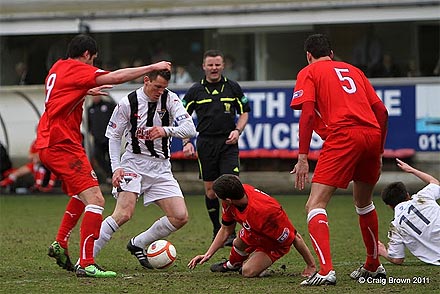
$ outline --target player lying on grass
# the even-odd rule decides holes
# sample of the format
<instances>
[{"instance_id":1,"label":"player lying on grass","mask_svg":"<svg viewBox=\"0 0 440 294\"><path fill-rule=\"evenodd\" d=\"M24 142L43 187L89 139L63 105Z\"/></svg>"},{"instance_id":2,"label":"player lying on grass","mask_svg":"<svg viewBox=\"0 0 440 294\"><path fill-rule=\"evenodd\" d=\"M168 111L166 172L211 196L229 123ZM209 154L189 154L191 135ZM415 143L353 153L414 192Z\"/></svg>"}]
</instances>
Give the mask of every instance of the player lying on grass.
<instances>
[{"instance_id":1,"label":"player lying on grass","mask_svg":"<svg viewBox=\"0 0 440 294\"><path fill-rule=\"evenodd\" d=\"M440 191L439 180L428 174L418 170L407 164L399 159L396 159L398 165L403 171L415 175L428 185L411 197L403 182L396 182L392 183L385 188L382 193L382 200L394 210L394 219L391 223L390 229L388 234L389 238L388 249L379 241L378 254L394 264L403 264L405 257L405 247L415 256L423 262L436 265L440 265L440 207L436 200L440 199Z\"/></svg>"},{"instance_id":2,"label":"player lying on grass","mask_svg":"<svg viewBox=\"0 0 440 294\"><path fill-rule=\"evenodd\" d=\"M211 272L219 272L240 271L244 277L256 277L264 275L265 270L269 268L274 262L289 252L292 244L303 258L306 264L301 276L308 277L317 269L312 255L301 236L294 227L282 207L275 199L263 192L247 184L242 184L238 176L227 174L219 177L213 184L213 189L217 197L222 200L222 226L206 253L202 255L195 256L188 264L189 269L194 269L197 264L202 264L209 260L218 249L222 248L225 241L234 229L236 221L243 226L234 241L228 261L216 263L211 266Z\"/></svg>"}]
</instances>

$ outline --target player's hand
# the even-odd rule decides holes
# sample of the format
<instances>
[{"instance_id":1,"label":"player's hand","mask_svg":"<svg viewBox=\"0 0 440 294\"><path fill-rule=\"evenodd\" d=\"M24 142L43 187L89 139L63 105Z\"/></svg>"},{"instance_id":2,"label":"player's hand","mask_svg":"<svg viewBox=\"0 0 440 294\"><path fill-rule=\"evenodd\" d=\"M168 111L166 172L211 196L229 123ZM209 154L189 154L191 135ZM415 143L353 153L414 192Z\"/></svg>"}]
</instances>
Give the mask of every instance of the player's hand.
<instances>
[{"instance_id":1,"label":"player's hand","mask_svg":"<svg viewBox=\"0 0 440 294\"><path fill-rule=\"evenodd\" d=\"M387 249L385 245L380 241L378 241L378 254L381 256L387 256Z\"/></svg>"},{"instance_id":2,"label":"player's hand","mask_svg":"<svg viewBox=\"0 0 440 294\"><path fill-rule=\"evenodd\" d=\"M171 71L171 64L172 66L171 62L165 61L161 61L159 62L158 62L154 64L153 65L154 69L160 71L160 70L164 70Z\"/></svg>"},{"instance_id":3,"label":"player's hand","mask_svg":"<svg viewBox=\"0 0 440 294\"><path fill-rule=\"evenodd\" d=\"M195 152L194 145L190 142L186 144L183 148L183 152L185 157L193 157L195 156Z\"/></svg>"},{"instance_id":4,"label":"player's hand","mask_svg":"<svg viewBox=\"0 0 440 294\"><path fill-rule=\"evenodd\" d=\"M234 130L232 131L231 131L226 141L224 142L227 144L236 144L238 141L240 134L238 130Z\"/></svg>"},{"instance_id":5,"label":"player's hand","mask_svg":"<svg viewBox=\"0 0 440 294\"><path fill-rule=\"evenodd\" d=\"M117 168L113 174L112 179L112 183L113 187L118 188L120 187L120 183L124 180L124 170L122 168Z\"/></svg>"},{"instance_id":6,"label":"player's hand","mask_svg":"<svg viewBox=\"0 0 440 294\"><path fill-rule=\"evenodd\" d=\"M148 134L149 140L154 140L159 138L166 137L166 133L164 128L161 126L153 126L148 130Z\"/></svg>"},{"instance_id":7,"label":"player's hand","mask_svg":"<svg viewBox=\"0 0 440 294\"><path fill-rule=\"evenodd\" d=\"M301 274L302 277L306 277L307 278L314 274L316 271L316 266L306 266L306 267Z\"/></svg>"},{"instance_id":8,"label":"player's hand","mask_svg":"<svg viewBox=\"0 0 440 294\"><path fill-rule=\"evenodd\" d=\"M196 264L200 264L200 265L209 260L209 256L205 254L206 255L198 255L191 260L188 264L188 268L193 269L198 265Z\"/></svg>"},{"instance_id":9,"label":"player's hand","mask_svg":"<svg viewBox=\"0 0 440 294\"><path fill-rule=\"evenodd\" d=\"M309 181L309 167L307 159L300 159L299 157L298 161L291 172L289 173L294 174L295 174L295 182L294 187L297 189L302 190L305 188L305 184L310 182Z\"/></svg>"},{"instance_id":10,"label":"player's hand","mask_svg":"<svg viewBox=\"0 0 440 294\"><path fill-rule=\"evenodd\" d=\"M87 93L88 95L95 96L107 96L109 95L108 92L104 92L103 90L108 89L110 89L114 87L111 85L102 85L88 90Z\"/></svg>"},{"instance_id":11,"label":"player's hand","mask_svg":"<svg viewBox=\"0 0 440 294\"><path fill-rule=\"evenodd\" d=\"M398 158L396 158L397 166L403 170L404 171L408 173L413 173L411 172L415 169L408 164L404 162Z\"/></svg>"}]
</instances>

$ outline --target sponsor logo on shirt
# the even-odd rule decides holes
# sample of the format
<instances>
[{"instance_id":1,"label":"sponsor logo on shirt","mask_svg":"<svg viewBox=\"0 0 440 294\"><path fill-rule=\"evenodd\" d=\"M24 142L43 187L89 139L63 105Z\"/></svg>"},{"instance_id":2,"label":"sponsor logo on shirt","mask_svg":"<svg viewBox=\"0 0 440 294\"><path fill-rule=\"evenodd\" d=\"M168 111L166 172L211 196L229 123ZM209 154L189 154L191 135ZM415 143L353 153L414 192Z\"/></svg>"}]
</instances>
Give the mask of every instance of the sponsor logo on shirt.
<instances>
[{"instance_id":1,"label":"sponsor logo on shirt","mask_svg":"<svg viewBox=\"0 0 440 294\"><path fill-rule=\"evenodd\" d=\"M288 237L290 233L290 230L288 228L284 228L284 229L282 233L277 239L278 242L281 243L285 241Z\"/></svg>"},{"instance_id":2,"label":"sponsor logo on shirt","mask_svg":"<svg viewBox=\"0 0 440 294\"><path fill-rule=\"evenodd\" d=\"M190 117L189 114L186 113L186 114L181 115L176 118L176 121L180 121L186 119Z\"/></svg>"},{"instance_id":3,"label":"sponsor logo on shirt","mask_svg":"<svg viewBox=\"0 0 440 294\"><path fill-rule=\"evenodd\" d=\"M301 97L303 94L303 90L299 90L295 92L294 91L292 98L293 99L295 99Z\"/></svg>"},{"instance_id":4,"label":"sponsor logo on shirt","mask_svg":"<svg viewBox=\"0 0 440 294\"><path fill-rule=\"evenodd\" d=\"M115 129L117 125L115 125L117 124L111 121L110 120L108 126L114 129Z\"/></svg>"}]
</instances>

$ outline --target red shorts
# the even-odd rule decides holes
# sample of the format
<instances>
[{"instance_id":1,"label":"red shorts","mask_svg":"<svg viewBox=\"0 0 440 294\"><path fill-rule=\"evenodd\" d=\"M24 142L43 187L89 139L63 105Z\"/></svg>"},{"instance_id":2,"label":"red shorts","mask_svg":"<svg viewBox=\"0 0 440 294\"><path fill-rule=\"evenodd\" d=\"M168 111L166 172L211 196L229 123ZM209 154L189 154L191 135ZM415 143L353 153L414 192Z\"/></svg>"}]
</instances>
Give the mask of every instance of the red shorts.
<instances>
[{"instance_id":1,"label":"red shorts","mask_svg":"<svg viewBox=\"0 0 440 294\"><path fill-rule=\"evenodd\" d=\"M90 187L99 186L97 177L82 146L71 142L67 143L61 143L39 150L39 154L41 162L62 181L62 187L65 193L70 196L77 195Z\"/></svg>"},{"instance_id":2,"label":"red shorts","mask_svg":"<svg viewBox=\"0 0 440 294\"><path fill-rule=\"evenodd\" d=\"M352 180L359 181L374 185L379 179L381 167L381 135L380 130L376 129L361 127L351 127L342 129L330 134L325 141L317 162L312 181L313 182L346 189Z\"/></svg>"},{"instance_id":3,"label":"red shorts","mask_svg":"<svg viewBox=\"0 0 440 294\"><path fill-rule=\"evenodd\" d=\"M289 230L289 234L286 240L282 244L277 242L276 240L267 240L267 238L258 236L254 232L250 232L243 228L240 230L239 235L243 242L248 245L245 251L249 253L256 252L263 252L269 256L273 263L289 252L294 239L296 235L296 229L292 226Z\"/></svg>"}]
</instances>

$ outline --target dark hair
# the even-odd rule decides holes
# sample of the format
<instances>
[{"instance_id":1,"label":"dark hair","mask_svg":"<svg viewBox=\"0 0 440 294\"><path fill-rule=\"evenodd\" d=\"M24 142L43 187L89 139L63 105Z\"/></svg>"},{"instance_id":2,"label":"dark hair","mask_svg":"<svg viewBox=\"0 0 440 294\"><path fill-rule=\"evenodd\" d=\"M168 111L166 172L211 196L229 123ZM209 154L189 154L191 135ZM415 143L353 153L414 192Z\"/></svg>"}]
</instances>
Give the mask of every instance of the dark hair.
<instances>
[{"instance_id":1,"label":"dark hair","mask_svg":"<svg viewBox=\"0 0 440 294\"><path fill-rule=\"evenodd\" d=\"M227 198L235 200L238 200L244 197L245 192L242 184L240 180L237 176L230 174L224 174L214 181L213 185L213 189L218 198L224 200Z\"/></svg>"},{"instance_id":2,"label":"dark hair","mask_svg":"<svg viewBox=\"0 0 440 294\"><path fill-rule=\"evenodd\" d=\"M75 36L69 43L66 55L67 55L67 58L77 58L81 56L87 51L89 51L90 55L95 55L98 51L97 43L96 42L93 38L89 36L84 34L82 34Z\"/></svg>"},{"instance_id":3,"label":"dark hair","mask_svg":"<svg viewBox=\"0 0 440 294\"><path fill-rule=\"evenodd\" d=\"M402 202L406 201L408 192L403 182L394 182L385 187L381 194L382 200L383 200L385 204L389 205L394 208L396 205Z\"/></svg>"},{"instance_id":4,"label":"dark hair","mask_svg":"<svg viewBox=\"0 0 440 294\"><path fill-rule=\"evenodd\" d=\"M154 70L150 72L145 75L150 79L150 81L156 80L157 77L160 76L164 78L165 80L169 81L171 77L171 75L170 71L166 70L162 70L158 71L156 70Z\"/></svg>"},{"instance_id":5,"label":"dark hair","mask_svg":"<svg viewBox=\"0 0 440 294\"><path fill-rule=\"evenodd\" d=\"M306 40L304 44L304 50L307 52L311 53L312 56L316 59L321 57L330 56L331 56L332 51L331 44L329 40L326 35L320 34L314 34L309 36Z\"/></svg>"},{"instance_id":6,"label":"dark hair","mask_svg":"<svg viewBox=\"0 0 440 294\"><path fill-rule=\"evenodd\" d=\"M205 52L203 57L203 61L208 57L215 57L219 56L223 58L221 59L224 59L224 53L223 55L222 51L214 49L210 49Z\"/></svg>"}]
</instances>

